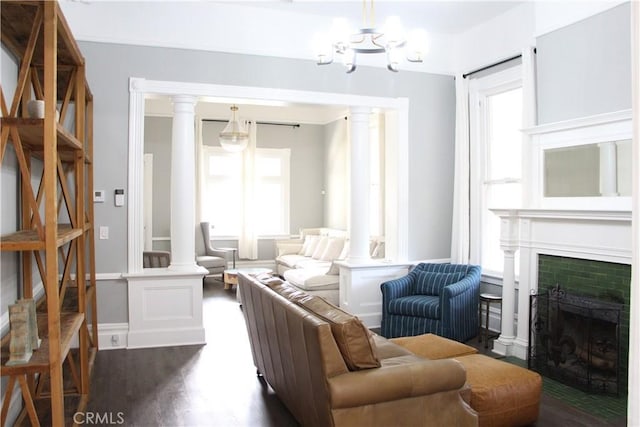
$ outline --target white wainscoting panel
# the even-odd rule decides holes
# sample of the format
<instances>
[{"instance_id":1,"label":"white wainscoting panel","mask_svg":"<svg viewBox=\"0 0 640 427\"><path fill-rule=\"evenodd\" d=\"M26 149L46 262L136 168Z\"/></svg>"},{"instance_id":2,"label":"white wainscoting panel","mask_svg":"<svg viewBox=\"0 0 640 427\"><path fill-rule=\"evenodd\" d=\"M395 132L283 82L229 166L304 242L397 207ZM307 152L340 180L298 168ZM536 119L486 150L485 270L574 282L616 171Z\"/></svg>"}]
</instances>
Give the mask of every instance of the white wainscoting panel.
<instances>
[{"instance_id":1,"label":"white wainscoting panel","mask_svg":"<svg viewBox=\"0 0 640 427\"><path fill-rule=\"evenodd\" d=\"M127 340L127 348L157 347L168 346L198 344L206 343L202 317L202 278L204 274L200 271L191 273L177 272L166 269L145 269L144 273L126 275L128 282L129 310L129 330Z\"/></svg>"},{"instance_id":2,"label":"white wainscoting panel","mask_svg":"<svg viewBox=\"0 0 640 427\"><path fill-rule=\"evenodd\" d=\"M359 318L368 328L380 327L382 311L382 295L379 284L408 274L409 264L395 264L373 260L354 262L346 261L337 263L340 267L340 307Z\"/></svg>"}]
</instances>

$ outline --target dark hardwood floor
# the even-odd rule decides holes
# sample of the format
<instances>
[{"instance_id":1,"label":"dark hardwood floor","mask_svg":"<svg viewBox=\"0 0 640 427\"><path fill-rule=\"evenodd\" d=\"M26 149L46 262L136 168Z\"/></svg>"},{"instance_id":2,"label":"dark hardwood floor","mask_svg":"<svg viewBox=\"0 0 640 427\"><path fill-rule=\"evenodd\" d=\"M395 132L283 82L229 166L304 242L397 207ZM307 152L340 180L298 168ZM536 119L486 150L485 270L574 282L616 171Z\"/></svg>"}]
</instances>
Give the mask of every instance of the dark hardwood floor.
<instances>
[{"instance_id":1,"label":"dark hardwood floor","mask_svg":"<svg viewBox=\"0 0 640 427\"><path fill-rule=\"evenodd\" d=\"M235 291L225 291L219 280L207 279L205 283L204 317L207 337L207 345L131 350L98 351L92 378L91 393L86 416L100 417L103 421L109 419L115 424L131 426L296 426L296 422L268 385L258 378L253 364L242 313L235 298ZM624 420L613 424L604 422L573 408L554 398L543 396L540 417L536 427L576 427L625 426Z\"/></svg>"}]
</instances>

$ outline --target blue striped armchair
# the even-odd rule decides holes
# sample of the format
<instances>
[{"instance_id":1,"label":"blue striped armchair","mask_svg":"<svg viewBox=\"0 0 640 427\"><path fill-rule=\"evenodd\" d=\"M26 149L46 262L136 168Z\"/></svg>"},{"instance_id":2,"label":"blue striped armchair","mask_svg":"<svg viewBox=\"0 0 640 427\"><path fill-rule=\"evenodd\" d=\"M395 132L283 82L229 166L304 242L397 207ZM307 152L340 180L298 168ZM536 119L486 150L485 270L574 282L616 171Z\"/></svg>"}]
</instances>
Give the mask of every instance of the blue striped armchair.
<instances>
[{"instance_id":1,"label":"blue striped armchair","mask_svg":"<svg viewBox=\"0 0 640 427\"><path fill-rule=\"evenodd\" d=\"M481 272L481 267L474 265L420 263L406 276L380 284L383 298L381 333L386 338L417 335L431 333L462 342L466 341L477 335L478 323L479 288Z\"/></svg>"}]
</instances>

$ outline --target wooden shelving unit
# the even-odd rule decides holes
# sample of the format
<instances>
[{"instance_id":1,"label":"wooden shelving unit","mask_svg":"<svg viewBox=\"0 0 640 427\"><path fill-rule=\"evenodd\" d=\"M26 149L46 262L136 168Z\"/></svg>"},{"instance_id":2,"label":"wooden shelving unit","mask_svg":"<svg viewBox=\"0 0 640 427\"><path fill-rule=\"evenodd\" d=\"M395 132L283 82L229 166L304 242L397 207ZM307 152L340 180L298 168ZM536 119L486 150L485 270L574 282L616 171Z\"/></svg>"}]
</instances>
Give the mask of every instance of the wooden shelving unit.
<instances>
[{"instance_id":1,"label":"wooden shelving unit","mask_svg":"<svg viewBox=\"0 0 640 427\"><path fill-rule=\"evenodd\" d=\"M65 426L65 394L79 395L79 411L88 400L90 372L98 345L93 210L93 129L93 97L86 80L84 60L57 2L53 1L19 1L1 0L0 5L0 28L2 45L15 56L19 68L15 94L8 104L3 88L1 96L0 164L4 159L7 148L11 144L17 160L20 189L19 205L21 213L19 230L0 237L0 250L19 252L21 265L21 297L34 298L36 266L46 294L39 302L38 326L42 344L26 364L6 366L9 355L9 336L2 338L1 375L9 377L2 405L1 424L5 425L13 390L19 384L24 404L21 417L28 416L32 425L40 425L41 415L35 410L34 399L50 399L50 412L46 418L53 426ZM45 109L44 118L28 118L27 103L33 99L44 100ZM68 364L73 386L67 389L63 376L63 363ZM77 336L78 350L70 351ZM72 123L70 130L62 123ZM35 170L41 170L43 174L36 176Z\"/></svg>"}]
</instances>

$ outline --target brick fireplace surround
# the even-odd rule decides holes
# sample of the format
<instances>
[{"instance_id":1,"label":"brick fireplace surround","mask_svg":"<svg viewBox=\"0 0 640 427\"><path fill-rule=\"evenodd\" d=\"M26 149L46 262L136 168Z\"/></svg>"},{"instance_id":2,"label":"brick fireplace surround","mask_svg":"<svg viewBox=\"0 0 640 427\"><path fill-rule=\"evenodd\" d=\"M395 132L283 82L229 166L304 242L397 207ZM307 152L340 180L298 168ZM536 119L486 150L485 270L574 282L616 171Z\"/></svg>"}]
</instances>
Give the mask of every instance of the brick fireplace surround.
<instances>
[{"instance_id":1,"label":"brick fireplace surround","mask_svg":"<svg viewBox=\"0 0 640 427\"><path fill-rule=\"evenodd\" d=\"M538 266L538 294L546 293L558 284L566 293L588 297L598 301L609 302L617 302L621 304L619 331L620 347L620 368L619 377L621 395L626 393L628 371L630 306L630 295L631 265L614 263L540 254Z\"/></svg>"},{"instance_id":2,"label":"brick fireplace surround","mask_svg":"<svg viewBox=\"0 0 640 427\"><path fill-rule=\"evenodd\" d=\"M629 278L632 256L631 235L631 213L627 211L609 211L516 209L512 210L493 210L501 219L501 244L505 257L501 335L494 343L494 351L500 354L515 356L523 360L527 358L529 326L529 295L538 292L541 283L544 287L549 277L544 270L539 271L539 261L547 256L575 259L579 262L602 261L603 270L578 284L566 277L576 293L591 295L600 286L605 286L607 291L626 296L626 309L624 315L627 326L624 332L628 337L629 313ZM616 265L620 265L627 271L623 274L627 279L616 279L617 273L610 277L614 280L593 285L596 281L612 272ZM519 252L520 268L519 282L516 287L514 270L516 252Z\"/></svg>"}]
</instances>

